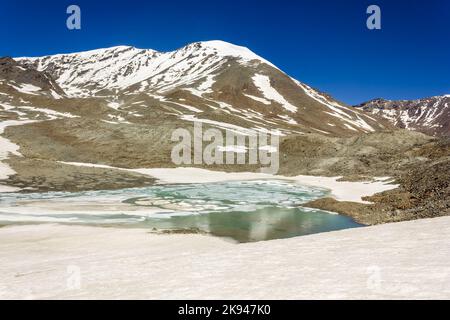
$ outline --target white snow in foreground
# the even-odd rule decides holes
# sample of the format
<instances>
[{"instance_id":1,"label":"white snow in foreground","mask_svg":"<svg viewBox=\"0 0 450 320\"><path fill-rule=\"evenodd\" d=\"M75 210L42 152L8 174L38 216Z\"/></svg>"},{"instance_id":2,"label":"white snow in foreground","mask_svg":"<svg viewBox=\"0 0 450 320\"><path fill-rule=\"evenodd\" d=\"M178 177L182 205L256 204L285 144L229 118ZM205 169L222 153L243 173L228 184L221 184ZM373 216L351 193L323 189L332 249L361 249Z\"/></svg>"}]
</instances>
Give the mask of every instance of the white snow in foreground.
<instances>
[{"instance_id":1,"label":"white snow in foreground","mask_svg":"<svg viewBox=\"0 0 450 320\"><path fill-rule=\"evenodd\" d=\"M216 238L197 235L151 235L148 230L103 228L51 225L14 226L0 228L0 248L2 262L0 266L0 299L220 299L450 299L450 216L433 219L421 220L346 230L287 239L241 244L236 244ZM74 272L80 275L79 287L67 285L78 282L69 282Z\"/></svg>"},{"instance_id":2,"label":"white snow in foreground","mask_svg":"<svg viewBox=\"0 0 450 320\"><path fill-rule=\"evenodd\" d=\"M260 173L244 172L240 172L232 173L195 168L140 169L126 169L102 165L85 163L67 162L60 162L65 164L79 166L105 168L129 171L147 175L158 179L161 184L196 183L209 183L229 181L238 181L268 179L274 179L292 181L304 185L318 187L331 190L331 196L340 201L348 201L362 203L369 203L362 200L363 197L370 196L385 191L395 189L399 185L390 184L386 177L376 178L374 182L359 182L337 181L340 177L332 177L306 176L302 175L290 177ZM270 152L274 150L267 150Z\"/></svg>"},{"instance_id":3,"label":"white snow in foreground","mask_svg":"<svg viewBox=\"0 0 450 320\"><path fill-rule=\"evenodd\" d=\"M257 74L251 79L253 79L255 86L259 89L266 99L272 100L282 105L282 107L291 112L295 112L298 110L297 107L288 102L276 89L271 86L270 79L269 77L264 75Z\"/></svg>"}]
</instances>

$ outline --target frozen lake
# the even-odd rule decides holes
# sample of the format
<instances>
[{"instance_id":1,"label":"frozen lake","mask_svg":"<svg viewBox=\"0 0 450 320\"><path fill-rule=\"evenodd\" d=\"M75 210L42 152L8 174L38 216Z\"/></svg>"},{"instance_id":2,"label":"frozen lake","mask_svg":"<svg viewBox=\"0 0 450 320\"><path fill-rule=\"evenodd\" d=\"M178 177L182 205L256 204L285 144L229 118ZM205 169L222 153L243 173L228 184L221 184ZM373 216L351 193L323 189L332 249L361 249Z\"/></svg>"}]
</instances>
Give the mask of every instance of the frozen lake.
<instances>
[{"instance_id":1,"label":"frozen lake","mask_svg":"<svg viewBox=\"0 0 450 320\"><path fill-rule=\"evenodd\" d=\"M250 242L293 237L361 226L348 217L314 209L302 207L302 203L328 195L328 190L306 186L292 182L276 180L257 180L196 184L159 185L143 188L108 191L97 191L73 193L63 193L59 192L22 194L18 193L2 194L0 201L0 224L57 223L146 228L153 230L186 233L204 233L233 239L239 242Z\"/></svg>"}]
</instances>

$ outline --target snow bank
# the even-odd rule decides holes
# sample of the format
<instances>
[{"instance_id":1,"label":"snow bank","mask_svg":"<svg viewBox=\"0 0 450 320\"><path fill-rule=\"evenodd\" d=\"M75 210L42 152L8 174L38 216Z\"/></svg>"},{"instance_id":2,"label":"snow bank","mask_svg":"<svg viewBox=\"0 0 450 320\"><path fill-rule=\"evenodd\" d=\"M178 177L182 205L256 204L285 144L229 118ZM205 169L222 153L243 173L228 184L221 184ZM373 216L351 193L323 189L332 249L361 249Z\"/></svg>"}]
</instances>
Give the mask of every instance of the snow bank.
<instances>
[{"instance_id":1,"label":"snow bank","mask_svg":"<svg viewBox=\"0 0 450 320\"><path fill-rule=\"evenodd\" d=\"M149 234L147 230L44 225L6 227L0 229L0 249L2 253L0 267L0 299L214 299L441 299L450 299L450 273L448 267L450 263L450 217L439 218L353 229L288 239L243 244L239 245L216 238L193 235L169 235L161 236Z\"/></svg>"},{"instance_id":2,"label":"snow bank","mask_svg":"<svg viewBox=\"0 0 450 320\"><path fill-rule=\"evenodd\" d=\"M262 98L247 94L244 93L245 96L249 97L249 98L262 103L268 105L269 105L272 103L266 99Z\"/></svg>"}]
</instances>

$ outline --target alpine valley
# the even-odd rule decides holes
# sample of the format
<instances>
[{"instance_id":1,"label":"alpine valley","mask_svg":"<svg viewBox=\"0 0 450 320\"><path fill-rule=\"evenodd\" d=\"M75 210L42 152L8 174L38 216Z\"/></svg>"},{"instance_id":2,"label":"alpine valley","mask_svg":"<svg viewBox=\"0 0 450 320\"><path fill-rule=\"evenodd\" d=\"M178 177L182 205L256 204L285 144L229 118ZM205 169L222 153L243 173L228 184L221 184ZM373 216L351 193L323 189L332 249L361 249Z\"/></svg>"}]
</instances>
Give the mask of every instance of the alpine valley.
<instances>
[{"instance_id":1,"label":"alpine valley","mask_svg":"<svg viewBox=\"0 0 450 320\"><path fill-rule=\"evenodd\" d=\"M389 177L400 187L368 197L366 203L344 202L331 198L324 198L310 202L307 206L347 214L360 223L373 224L446 215L450 215L450 99L449 95L412 101L390 101L379 99L352 107L289 76L268 61L246 48L220 41L209 41L190 44L172 52L165 52L122 46L83 52L40 57L0 58L0 191L41 192L60 191L112 190L153 185L157 179L133 169L175 167L170 158L174 143L171 139L172 132L179 127L193 130L193 122L201 122L205 128L236 131L244 135L250 131L275 132L280 138L280 175L287 176L301 175L335 177L348 181L371 181L376 177ZM214 165L206 169L221 171L259 171L256 165ZM80 166L72 163L96 164L96 166Z\"/></svg>"}]
</instances>

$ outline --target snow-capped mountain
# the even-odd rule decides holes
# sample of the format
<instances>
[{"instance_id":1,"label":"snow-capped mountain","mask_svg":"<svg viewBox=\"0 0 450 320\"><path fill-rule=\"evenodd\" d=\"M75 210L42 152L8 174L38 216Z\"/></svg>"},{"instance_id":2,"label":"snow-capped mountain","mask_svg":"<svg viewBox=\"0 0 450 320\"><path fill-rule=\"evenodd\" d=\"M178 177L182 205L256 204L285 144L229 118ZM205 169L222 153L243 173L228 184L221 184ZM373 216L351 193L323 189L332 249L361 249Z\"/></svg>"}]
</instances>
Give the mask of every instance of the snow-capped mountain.
<instances>
[{"instance_id":1,"label":"snow-capped mountain","mask_svg":"<svg viewBox=\"0 0 450 320\"><path fill-rule=\"evenodd\" d=\"M12 89L11 94L14 94L14 91L24 92L32 95L36 92L40 92L42 94L48 94L50 97L59 98L61 94L65 94L63 91L51 76L45 73L40 72L32 68L25 68L21 66L14 60L8 57L5 57L0 59L0 84L4 84L8 86L4 89L8 88Z\"/></svg>"},{"instance_id":2,"label":"snow-capped mountain","mask_svg":"<svg viewBox=\"0 0 450 320\"><path fill-rule=\"evenodd\" d=\"M246 48L220 41L209 41L190 44L172 52L165 52L122 46L70 54L62 54L33 58L19 58L15 59L24 72L33 70L53 79L60 89L50 91L51 101L45 103L42 99L37 102L37 95L49 95L49 89L41 87L30 92L28 84L1 76L0 89L10 90L9 96L0 101L12 111L19 107L7 99L20 98L20 104L39 109L44 103L47 108L55 108L79 117L93 116L110 124L151 123L152 113L163 113L184 122L200 121L216 127L238 130L244 133L248 128L262 131L276 130L283 135L313 132L330 136L346 136L389 128L390 124L341 103L288 76L272 64ZM92 110L86 109L87 104L92 106ZM98 111L106 106L105 111ZM82 113L80 105L84 106Z\"/></svg>"},{"instance_id":3,"label":"snow-capped mountain","mask_svg":"<svg viewBox=\"0 0 450 320\"><path fill-rule=\"evenodd\" d=\"M418 131L429 135L440 136L450 136L450 95L445 95L415 100L403 100L395 101L380 99L372 100L357 106L368 113L383 117L399 128L403 128Z\"/></svg>"},{"instance_id":4,"label":"snow-capped mountain","mask_svg":"<svg viewBox=\"0 0 450 320\"><path fill-rule=\"evenodd\" d=\"M124 90L141 82L140 91L165 92L184 85L189 85L215 72L220 67L226 62L225 57L234 57L245 63L255 60L271 64L245 48L218 41L210 41L189 45L173 52L162 53L149 49L139 49L128 46L121 46L64 55L57 55L40 58L19 58L15 60L32 66L39 71L45 71L51 73L58 81L70 96L92 96L103 90Z\"/></svg>"},{"instance_id":5,"label":"snow-capped mountain","mask_svg":"<svg viewBox=\"0 0 450 320\"><path fill-rule=\"evenodd\" d=\"M192 43L172 52L160 52L123 46L77 53L30 58L0 58L0 188L25 188L43 191L70 191L115 189L144 186L154 182L152 178L127 169L165 168L177 166L171 156L177 141L173 141L173 133L178 129L187 130L197 138L193 122L202 122L204 128L225 129L245 135L270 131L281 136L278 152L282 174L348 175L374 173L385 177L387 166L397 168L404 164L398 153L412 159L422 158L409 151L413 146L426 143L432 139L419 133L397 130L388 120L360 109L345 105L305 84L290 77L268 61L245 48L219 41ZM233 166L217 163L207 168L214 170L239 171L258 171L262 166L253 164ZM225 138L222 149L229 153L249 153L250 147L238 149ZM95 164L95 167L78 166L73 163Z\"/></svg>"}]
</instances>

